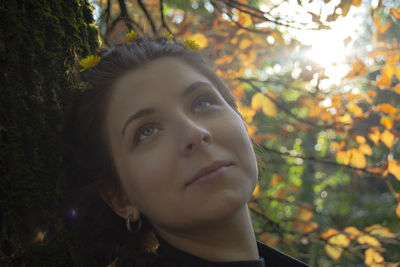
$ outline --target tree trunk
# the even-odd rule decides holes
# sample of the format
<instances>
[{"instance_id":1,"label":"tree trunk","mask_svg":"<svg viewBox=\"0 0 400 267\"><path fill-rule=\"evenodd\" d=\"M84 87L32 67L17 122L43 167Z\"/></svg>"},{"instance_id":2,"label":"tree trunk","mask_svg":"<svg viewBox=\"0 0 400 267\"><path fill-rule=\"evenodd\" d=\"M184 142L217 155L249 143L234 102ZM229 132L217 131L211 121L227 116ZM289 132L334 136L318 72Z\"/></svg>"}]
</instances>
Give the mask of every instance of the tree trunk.
<instances>
[{"instance_id":1,"label":"tree trunk","mask_svg":"<svg viewBox=\"0 0 400 267\"><path fill-rule=\"evenodd\" d=\"M72 76L72 68L78 56L90 54L98 45L98 32L93 22L92 8L86 0L0 0L0 58L1 62L0 89L0 236L0 266L71 266L71 256L68 248L72 236L65 227L65 220L69 215L69 208L61 205L66 192L67 180L63 173L61 148L64 106L72 90L77 87Z\"/></svg>"}]
</instances>

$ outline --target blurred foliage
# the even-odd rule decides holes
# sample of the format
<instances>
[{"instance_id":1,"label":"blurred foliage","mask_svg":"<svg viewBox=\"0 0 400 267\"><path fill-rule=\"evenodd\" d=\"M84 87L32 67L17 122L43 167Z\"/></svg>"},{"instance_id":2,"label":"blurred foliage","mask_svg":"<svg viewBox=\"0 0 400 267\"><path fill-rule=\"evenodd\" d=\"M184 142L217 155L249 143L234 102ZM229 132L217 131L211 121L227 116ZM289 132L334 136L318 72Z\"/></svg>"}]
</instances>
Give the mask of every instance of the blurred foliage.
<instances>
[{"instance_id":1,"label":"blurred foliage","mask_svg":"<svg viewBox=\"0 0 400 267\"><path fill-rule=\"evenodd\" d=\"M249 133L260 144L254 148L265 163L260 168L258 185L249 204L253 218L253 222L258 239L314 266L398 266L400 259L399 251L400 223L400 146L398 140L400 132L400 82L400 48L398 42L400 38L400 5L394 1L380 1L373 8L370 2L339 0L329 14L323 14L322 10L330 1L319 2L321 13L307 12L305 6L314 1L290 1L289 6L298 12L308 13L312 20L307 20L295 13L291 18L278 11L283 2L265 1L228 0L210 1L153 0L143 1L111 1L97 0L92 2L100 9L98 21L105 45L112 45L122 41L125 33L133 29L141 35L156 36L171 32L175 42L190 38L199 44L204 55L214 60L216 72L226 83L235 95L239 109L246 120ZM343 76L339 84L331 84L328 91L320 85L330 78L326 72L326 67L303 55L310 47L302 44L289 34L290 28L302 31L328 31L338 18L348 16L350 9L367 9L370 15L363 15L365 33L358 38L347 37L345 44L351 43L362 52L347 60L349 72Z\"/></svg>"}]
</instances>

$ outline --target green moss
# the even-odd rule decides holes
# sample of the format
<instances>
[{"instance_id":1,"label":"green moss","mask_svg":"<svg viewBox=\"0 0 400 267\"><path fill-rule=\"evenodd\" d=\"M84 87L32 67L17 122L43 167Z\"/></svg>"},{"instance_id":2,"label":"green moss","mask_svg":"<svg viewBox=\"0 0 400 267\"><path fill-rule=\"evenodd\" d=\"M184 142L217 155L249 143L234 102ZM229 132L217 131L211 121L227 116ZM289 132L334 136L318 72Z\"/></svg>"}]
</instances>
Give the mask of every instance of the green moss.
<instances>
[{"instance_id":1,"label":"green moss","mask_svg":"<svg viewBox=\"0 0 400 267\"><path fill-rule=\"evenodd\" d=\"M86 55L98 48L98 31L93 25L92 9L88 1L78 0L70 1L56 0L18 1L3 1L0 11L0 58L4 67L4 72L0 77L0 95L0 177L0 218L2 222L1 249L0 266L23 265L29 263L29 266L53 266L70 265L71 257L68 252L67 232L59 221L67 212L60 205L65 193L66 179L62 172L61 141L60 133L63 117L63 106L71 92L76 86L71 77L66 77L65 72L74 64L73 49L79 54ZM47 233L44 242L32 242L39 230Z\"/></svg>"}]
</instances>

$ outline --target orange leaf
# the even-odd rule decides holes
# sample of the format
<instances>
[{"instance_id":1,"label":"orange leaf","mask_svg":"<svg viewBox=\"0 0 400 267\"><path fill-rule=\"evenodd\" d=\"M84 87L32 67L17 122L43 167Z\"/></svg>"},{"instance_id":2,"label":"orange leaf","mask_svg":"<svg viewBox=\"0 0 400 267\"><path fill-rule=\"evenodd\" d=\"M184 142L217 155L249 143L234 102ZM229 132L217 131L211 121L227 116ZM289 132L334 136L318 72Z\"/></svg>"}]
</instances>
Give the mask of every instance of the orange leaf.
<instances>
[{"instance_id":1,"label":"orange leaf","mask_svg":"<svg viewBox=\"0 0 400 267\"><path fill-rule=\"evenodd\" d=\"M380 138L383 143L389 148L391 148L393 146L394 140L394 136L390 131L386 130L382 133Z\"/></svg>"},{"instance_id":2,"label":"orange leaf","mask_svg":"<svg viewBox=\"0 0 400 267\"><path fill-rule=\"evenodd\" d=\"M376 82L376 85L381 88L386 88L391 87L391 83L392 79L390 75L390 77L387 75L385 73L382 68L382 72L380 80Z\"/></svg>"},{"instance_id":3,"label":"orange leaf","mask_svg":"<svg viewBox=\"0 0 400 267\"><path fill-rule=\"evenodd\" d=\"M382 117L380 121L380 122L385 128L390 130L393 126L393 120L390 118L386 117Z\"/></svg>"},{"instance_id":4,"label":"orange leaf","mask_svg":"<svg viewBox=\"0 0 400 267\"><path fill-rule=\"evenodd\" d=\"M349 151L351 151L351 164L359 168L365 168L366 166L366 159L363 153L357 149L355 148L353 148Z\"/></svg>"},{"instance_id":5,"label":"orange leaf","mask_svg":"<svg viewBox=\"0 0 400 267\"><path fill-rule=\"evenodd\" d=\"M359 148L359 149L363 154L371 156L369 155L372 155L372 150L370 146L368 145L370 144L365 143L363 144L361 144Z\"/></svg>"},{"instance_id":6,"label":"orange leaf","mask_svg":"<svg viewBox=\"0 0 400 267\"><path fill-rule=\"evenodd\" d=\"M398 79L400 80L400 67L397 67L395 70L395 74Z\"/></svg>"},{"instance_id":7,"label":"orange leaf","mask_svg":"<svg viewBox=\"0 0 400 267\"><path fill-rule=\"evenodd\" d=\"M362 235L362 232L360 231L355 227L353 226L349 226L351 227L346 227L344 230L345 233L347 233L350 239L354 239L354 238L359 236Z\"/></svg>"},{"instance_id":8,"label":"orange leaf","mask_svg":"<svg viewBox=\"0 0 400 267\"><path fill-rule=\"evenodd\" d=\"M363 110L356 104L352 103L347 106L348 110L354 114L354 117L362 117L363 113Z\"/></svg>"},{"instance_id":9,"label":"orange leaf","mask_svg":"<svg viewBox=\"0 0 400 267\"><path fill-rule=\"evenodd\" d=\"M272 247L274 247L279 241L279 237L276 235L271 234L266 232L264 232L259 236L259 240L263 242Z\"/></svg>"},{"instance_id":10,"label":"orange leaf","mask_svg":"<svg viewBox=\"0 0 400 267\"><path fill-rule=\"evenodd\" d=\"M219 58L215 60L215 63L218 65L222 65L231 63L233 59L233 56L231 55L224 55L226 56L219 57Z\"/></svg>"},{"instance_id":11,"label":"orange leaf","mask_svg":"<svg viewBox=\"0 0 400 267\"><path fill-rule=\"evenodd\" d=\"M243 50L249 47L252 43L249 39L242 39L239 44L239 49Z\"/></svg>"},{"instance_id":12,"label":"orange leaf","mask_svg":"<svg viewBox=\"0 0 400 267\"><path fill-rule=\"evenodd\" d=\"M390 160L388 161L387 170L400 181L400 163L399 163L395 160Z\"/></svg>"},{"instance_id":13,"label":"orange leaf","mask_svg":"<svg viewBox=\"0 0 400 267\"><path fill-rule=\"evenodd\" d=\"M376 266L377 263L383 263L384 261L384 259L379 252L372 248L369 248L365 250L365 264L368 266Z\"/></svg>"},{"instance_id":14,"label":"orange leaf","mask_svg":"<svg viewBox=\"0 0 400 267\"><path fill-rule=\"evenodd\" d=\"M372 127L370 130L370 131L368 135L371 140L376 144L378 144L380 137L380 132L377 127Z\"/></svg>"},{"instance_id":15,"label":"orange leaf","mask_svg":"<svg viewBox=\"0 0 400 267\"><path fill-rule=\"evenodd\" d=\"M310 221L305 223L304 223L301 228L301 232L304 233L309 233L317 229L318 228L318 224L315 222Z\"/></svg>"},{"instance_id":16,"label":"orange leaf","mask_svg":"<svg viewBox=\"0 0 400 267\"><path fill-rule=\"evenodd\" d=\"M366 65L357 58L356 57L356 61L353 63L352 64L353 70L352 70L343 78L352 78L357 76L361 76L365 74L367 72Z\"/></svg>"},{"instance_id":17,"label":"orange leaf","mask_svg":"<svg viewBox=\"0 0 400 267\"><path fill-rule=\"evenodd\" d=\"M393 87L393 90L398 94L400 94L400 83L398 84L397 85Z\"/></svg>"},{"instance_id":18,"label":"orange leaf","mask_svg":"<svg viewBox=\"0 0 400 267\"><path fill-rule=\"evenodd\" d=\"M388 227L385 227L379 224L376 224L365 228L365 231L370 233L372 235L377 235L383 238L395 238L396 236L396 234L392 233Z\"/></svg>"},{"instance_id":19,"label":"orange leaf","mask_svg":"<svg viewBox=\"0 0 400 267\"><path fill-rule=\"evenodd\" d=\"M326 239L330 237L339 233L339 231L333 228L329 228L329 229L320 235L320 236L322 239Z\"/></svg>"},{"instance_id":20,"label":"orange leaf","mask_svg":"<svg viewBox=\"0 0 400 267\"><path fill-rule=\"evenodd\" d=\"M277 134L269 133L265 134L257 135L253 138L255 138L257 142L263 142L265 140L274 139L272 140L277 140L278 136Z\"/></svg>"},{"instance_id":21,"label":"orange leaf","mask_svg":"<svg viewBox=\"0 0 400 267\"><path fill-rule=\"evenodd\" d=\"M278 183L283 180L284 176L280 174L274 174L270 182L270 185L273 186L277 184Z\"/></svg>"},{"instance_id":22,"label":"orange leaf","mask_svg":"<svg viewBox=\"0 0 400 267\"><path fill-rule=\"evenodd\" d=\"M313 211L308 208L300 207L296 217L301 220L304 221L310 221L313 216Z\"/></svg>"},{"instance_id":23,"label":"orange leaf","mask_svg":"<svg viewBox=\"0 0 400 267\"><path fill-rule=\"evenodd\" d=\"M251 25L252 23L251 16L249 14L242 12L240 12L238 19L238 23L242 25L243 27L247 27Z\"/></svg>"},{"instance_id":24,"label":"orange leaf","mask_svg":"<svg viewBox=\"0 0 400 267\"><path fill-rule=\"evenodd\" d=\"M395 114L397 112L397 108L393 107L391 104L385 103L383 104L381 104L376 107L376 110L379 112L383 112L389 114Z\"/></svg>"},{"instance_id":25,"label":"orange leaf","mask_svg":"<svg viewBox=\"0 0 400 267\"><path fill-rule=\"evenodd\" d=\"M345 142L342 140L340 143L336 142L332 141L334 142L331 142L330 147L337 150L340 150L345 147Z\"/></svg>"},{"instance_id":26,"label":"orange leaf","mask_svg":"<svg viewBox=\"0 0 400 267\"><path fill-rule=\"evenodd\" d=\"M368 94L370 97L374 98L378 95L377 94L375 91L371 90L370 91L369 89Z\"/></svg>"},{"instance_id":27,"label":"orange leaf","mask_svg":"<svg viewBox=\"0 0 400 267\"><path fill-rule=\"evenodd\" d=\"M362 0L352 0L352 5L357 7L361 5Z\"/></svg>"},{"instance_id":28,"label":"orange leaf","mask_svg":"<svg viewBox=\"0 0 400 267\"><path fill-rule=\"evenodd\" d=\"M361 136L356 136L356 141L361 144L365 143L366 141L365 137Z\"/></svg>"},{"instance_id":29,"label":"orange leaf","mask_svg":"<svg viewBox=\"0 0 400 267\"><path fill-rule=\"evenodd\" d=\"M398 20L400 20L400 9L398 9L390 8L390 13Z\"/></svg>"},{"instance_id":30,"label":"orange leaf","mask_svg":"<svg viewBox=\"0 0 400 267\"><path fill-rule=\"evenodd\" d=\"M257 183L255 188L252 194L254 197L258 197L259 193L259 184Z\"/></svg>"}]
</instances>

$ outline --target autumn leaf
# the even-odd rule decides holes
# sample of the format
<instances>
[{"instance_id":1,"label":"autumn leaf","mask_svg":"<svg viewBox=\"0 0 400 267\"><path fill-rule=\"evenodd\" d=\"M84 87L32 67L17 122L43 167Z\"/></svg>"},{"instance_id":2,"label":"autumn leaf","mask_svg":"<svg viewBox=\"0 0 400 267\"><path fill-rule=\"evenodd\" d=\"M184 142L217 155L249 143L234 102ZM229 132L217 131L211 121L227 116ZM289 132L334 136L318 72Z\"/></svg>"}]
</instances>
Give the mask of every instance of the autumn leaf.
<instances>
[{"instance_id":1,"label":"autumn leaf","mask_svg":"<svg viewBox=\"0 0 400 267\"><path fill-rule=\"evenodd\" d=\"M331 141L330 147L333 149L340 150L344 148L345 147L345 143L343 140L339 143L334 141L332 143Z\"/></svg>"},{"instance_id":2,"label":"autumn leaf","mask_svg":"<svg viewBox=\"0 0 400 267\"><path fill-rule=\"evenodd\" d=\"M387 169L394 177L400 181L400 163L395 160L389 160L388 162Z\"/></svg>"},{"instance_id":3,"label":"autumn leaf","mask_svg":"<svg viewBox=\"0 0 400 267\"><path fill-rule=\"evenodd\" d=\"M366 166L366 159L363 153L357 149L355 148L353 148L349 151L351 151L351 161L350 159L351 164L358 168L365 168Z\"/></svg>"},{"instance_id":4,"label":"autumn leaf","mask_svg":"<svg viewBox=\"0 0 400 267\"><path fill-rule=\"evenodd\" d=\"M361 144L365 143L366 141L365 137L361 136L356 136L356 141Z\"/></svg>"},{"instance_id":5,"label":"autumn leaf","mask_svg":"<svg viewBox=\"0 0 400 267\"><path fill-rule=\"evenodd\" d=\"M326 239L330 237L339 233L339 231L333 228L329 228L329 229L325 231L325 232L320 235L320 236L322 239Z\"/></svg>"},{"instance_id":6,"label":"autumn leaf","mask_svg":"<svg viewBox=\"0 0 400 267\"><path fill-rule=\"evenodd\" d=\"M255 188L252 194L254 197L258 197L259 193L259 187L260 187L258 183L257 183Z\"/></svg>"},{"instance_id":7,"label":"autumn leaf","mask_svg":"<svg viewBox=\"0 0 400 267\"><path fill-rule=\"evenodd\" d=\"M349 246L351 241L348 236L342 233L340 233L333 236L328 239L328 243L334 245L346 248L347 247Z\"/></svg>"},{"instance_id":8,"label":"autumn leaf","mask_svg":"<svg viewBox=\"0 0 400 267\"><path fill-rule=\"evenodd\" d=\"M349 114L345 114L345 115L339 117L338 120L340 122L344 124L348 124L346 125L352 124L353 121L350 115Z\"/></svg>"},{"instance_id":9,"label":"autumn leaf","mask_svg":"<svg viewBox=\"0 0 400 267\"><path fill-rule=\"evenodd\" d=\"M364 75L367 72L366 65L357 58L356 57L356 61L353 63L352 64L353 69L345 76L343 77L346 78L351 78Z\"/></svg>"},{"instance_id":10,"label":"autumn leaf","mask_svg":"<svg viewBox=\"0 0 400 267\"><path fill-rule=\"evenodd\" d=\"M270 182L270 185L273 186L279 183L279 182L283 180L284 176L281 174L274 174Z\"/></svg>"},{"instance_id":11,"label":"autumn leaf","mask_svg":"<svg viewBox=\"0 0 400 267\"><path fill-rule=\"evenodd\" d=\"M310 221L313 216L313 211L311 209L303 207L300 207L296 216L296 218L297 218L302 221Z\"/></svg>"},{"instance_id":12,"label":"autumn leaf","mask_svg":"<svg viewBox=\"0 0 400 267\"><path fill-rule=\"evenodd\" d=\"M347 106L347 107L350 112L353 113L354 117L362 117L363 115L363 110L356 104L352 103Z\"/></svg>"},{"instance_id":13,"label":"autumn leaf","mask_svg":"<svg viewBox=\"0 0 400 267\"><path fill-rule=\"evenodd\" d=\"M318 227L318 223L310 221L308 222L306 222L302 224L301 229L300 229L302 233L309 233L317 229Z\"/></svg>"},{"instance_id":14,"label":"autumn leaf","mask_svg":"<svg viewBox=\"0 0 400 267\"><path fill-rule=\"evenodd\" d=\"M352 5L358 7L361 5L362 0L352 0Z\"/></svg>"},{"instance_id":15,"label":"autumn leaf","mask_svg":"<svg viewBox=\"0 0 400 267\"><path fill-rule=\"evenodd\" d=\"M368 135L371 140L376 144L378 144L380 139L380 134L381 136L379 129L376 127L372 127L370 130L369 134Z\"/></svg>"},{"instance_id":16,"label":"autumn leaf","mask_svg":"<svg viewBox=\"0 0 400 267\"><path fill-rule=\"evenodd\" d=\"M359 151L361 151L364 155L368 155L368 156L372 155L372 150L370 146L368 145L370 144L365 143L363 145L362 143L359 147Z\"/></svg>"},{"instance_id":17,"label":"autumn leaf","mask_svg":"<svg viewBox=\"0 0 400 267\"><path fill-rule=\"evenodd\" d=\"M386 117L382 117L380 121L380 122L385 128L390 130L393 126L393 120L390 118Z\"/></svg>"},{"instance_id":18,"label":"autumn leaf","mask_svg":"<svg viewBox=\"0 0 400 267\"><path fill-rule=\"evenodd\" d=\"M400 22L400 9L398 9L390 8L390 12L396 19L399 24Z\"/></svg>"},{"instance_id":19,"label":"autumn leaf","mask_svg":"<svg viewBox=\"0 0 400 267\"><path fill-rule=\"evenodd\" d=\"M244 106L242 106L241 102L237 101L236 103L238 108L239 113L242 115L246 123L251 123L253 120L254 114L255 116L256 111L250 107Z\"/></svg>"},{"instance_id":20,"label":"autumn leaf","mask_svg":"<svg viewBox=\"0 0 400 267\"><path fill-rule=\"evenodd\" d=\"M393 87L393 90L398 94L400 94L400 83L398 84L397 85ZM399 79L400 81L400 78Z\"/></svg>"},{"instance_id":21,"label":"autumn leaf","mask_svg":"<svg viewBox=\"0 0 400 267\"><path fill-rule=\"evenodd\" d=\"M341 257L343 250L344 249L336 246L334 246L327 244L325 246L325 251L329 257L330 257L335 260L341 259L339 258Z\"/></svg>"},{"instance_id":22,"label":"autumn leaf","mask_svg":"<svg viewBox=\"0 0 400 267\"><path fill-rule=\"evenodd\" d=\"M379 263L383 263L384 261L384 259L379 252L372 248L369 248L365 250L365 264L368 266L375 266L375 264Z\"/></svg>"},{"instance_id":23,"label":"autumn leaf","mask_svg":"<svg viewBox=\"0 0 400 267\"><path fill-rule=\"evenodd\" d=\"M275 117L277 114L277 109L275 103L272 102L269 98L265 96L260 92L257 93L252 96L251 107L255 110L259 110L261 107L265 115L266 114L271 117Z\"/></svg>"},{"instance_id":24,"label":"autumn leaf","mask_svg":"<svg viewBox=\"0 0 400 267\"><path fill-rule=\"evenodd\" d=\"M383 112L389 114L395 114L397 112L397 108L393 107L391 104L385 103L383 104L381 104L376 107L376 111L381 112Z\"/></svg>"},{"instance_id":25,"label":"autumn leaf","mask_svg":"<svg viewBox=\"0 0 400 267\"><path fill-rule=\"evenodd\" d=\"M351 159L351 155L352 155L350 150L345 150L347 151L338 151L338 152L336 156L337 160L340 163L344 163L342 164L347 165L349 164Z\"/></svg>"},{"instance_id":26,"label":"autumn leaf","mask_svg":"<svg viewBox=\"0 0 400 267\"><path fill-rule=\"evenodd\" d=\"M366 244L370 245L374 247L380 247L381 245L381 244L377 238L376 240L376 238L366 234L364 234L359 237L358 236L357 242L361 244Z\"/></svg>"},{"instance_id":27,"label":"autumn leaf","mask_svg":"<svg viewBox=\"0 0 400 267\"><path fill-rule=\"evenodd\" d=\"M265 232L259 236L259 240L267 244L268 245L273 247L278 244L279 240L279 236L275 235Z\"/></svg>"},{"instance_id":28,"label":"autumn leaf","mask_svg":"<svg viewBox=\"0 0 400 267\"><path fill-rule=\"evenodd\" d=\"M380 138L383 143L389 148L391 148L393 146L394 140L394 136L390 131L386 130L381 134Z\"/></svg>"},{"instance_id":29,"label":"autumn leaf","mask_svg":"<svg viewBox=\"0 0 400 267\"><path fill-rule=\"evenodd\" d=\"M195 34L191 36L190 35L190 39L196 42L200 47L200 49L201 49L208 46L208 42L207 38L204 34L200 33L197 33Z\"/></svg>"},{"instance_id":30,"label":"autumn leaf","mask_svg":"<svg viewBox=\"0 0 400 267\"><path fill-rule=\"evenodd\" d=\"M353 239L363 234L362 232L357 229L357 228L353 226L348 226L350 227L346 227L343 231L344 232L347 234L350 239Z\"/></svg>"},{"instance_id":31,"label":"autumn leaf","mask_svg":"<svg viewBox=\"0 0 400 267\"><path fill-rule=\"evenodd\" d=\"M249 27L252 23L251 16L249 14L242 12L241 11L238 17L238 23L244 27Z\"/></svg>"},{"instance_id":32,"label":"autumn leaf","mask_svg":"<svg viewBox=\"0 0 400 267\"><path fill-rule=\"evenodd\" d=\"M396 234L392 233L388 227L385 227L379 224L375 224L371 226L365 228L365 231L370 233L372 235L377 235L383 238L395 238L396 236Z\"/></svg>"}]
</instances>

